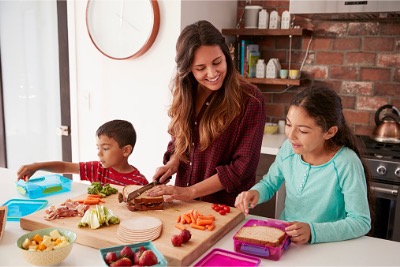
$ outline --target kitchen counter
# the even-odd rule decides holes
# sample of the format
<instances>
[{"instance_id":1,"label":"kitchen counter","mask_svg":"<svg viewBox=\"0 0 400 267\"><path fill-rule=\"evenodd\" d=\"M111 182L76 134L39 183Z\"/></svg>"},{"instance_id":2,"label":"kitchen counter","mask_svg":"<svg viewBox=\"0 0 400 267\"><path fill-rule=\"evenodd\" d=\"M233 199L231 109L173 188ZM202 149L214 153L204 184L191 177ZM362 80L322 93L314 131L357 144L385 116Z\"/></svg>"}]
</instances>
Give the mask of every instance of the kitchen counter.
<instances>
[{"instance_id":1,"label":"kitchen counter","mask_svg":"<svg viewBox=\"0 0 400 267\"><path fill-rule=\"evenodd\" d=\"M273 261L262 259L261 266L319 266L323 265L340 266L400 266L400 242L396 242L368 237L363 237L347 241L330 243L309 245L297 245L291 244L288 250L284 253L279 261ZM5 232L3 238L0 242L0 266L31 266L21 256L20 252L16 245L16 240L27 231L20 229L19 222L7 221L5 228ZM98 250L78 244L74 244L71 254L63 261L62 266L102 266L103 264ZM18 194L15 186L16 176L15 172L0 167L0 183L2 192L0 195L0 202L1 204L12 198L25 198ZM49 202L49 205L61 203L68 197L74 197L86 193L87 184L77 182L73 182L71 192L51 196L46 198ZM233 244L232 237L240 228L245 222L244 220L206 252L199 259L214 248L218 248L233 251ZM248 216L248 218L262 219L264 217L254 216ZM197 260L192 264L196 264Z\"/></svg>"},{"instance_id":2,"label":"kitchen counter","mask_svg":"<svg viewBox=\"0 0 400 267\"><path fill-rule=\"evenodd\" d=\"M264 134L262 143L261 152L262 154L277 155L279 149L283 143L287 138L285 134Z\"/></svg>"}]
</instances>

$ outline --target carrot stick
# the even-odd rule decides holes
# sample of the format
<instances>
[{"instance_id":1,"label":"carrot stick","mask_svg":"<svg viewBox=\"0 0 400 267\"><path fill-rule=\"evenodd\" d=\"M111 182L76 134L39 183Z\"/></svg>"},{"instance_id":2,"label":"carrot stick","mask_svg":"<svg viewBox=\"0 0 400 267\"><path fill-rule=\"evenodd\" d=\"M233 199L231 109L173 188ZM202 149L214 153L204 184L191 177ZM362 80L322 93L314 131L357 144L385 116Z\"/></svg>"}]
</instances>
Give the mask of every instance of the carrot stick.
<instances>
[{"instance_id":1,"label":"carrot stick","mask_svg":"<svg viewBox=\"0 0 400 267\"><path fill-rule=\"evenodd\" d=\"M214 222L215 218L213 215L204 216L203 214L202 216L198 216L198 219L203 220L213 220Z\"/></svg>"},{"instance_id":2,"label":"carrot stick","mask_svg":"<svg viewBox=\"0 0 400 267\"><path fill-rule=\"evenodd\" d=\"M187 223L191 223L192 222L190 217L186 214L184 214L183 217Z\"/></svg>"},{"instance_id":3,"label":"carrot stick","mask_svg":"<svg viewBox=\"0 0 400 267\"><path fill-rule=\"evenodd\" d=\"M208 225L207 230L212 231L215 227L215 223L213 222L212 224Z\"/></svg>"},{"instance_id":4,"label":"carrot stick","mask_svg":"<svg viewBox=\"0 0 400 267\"><path fill-rule=\"evenodd\" d=\"M102 195L98 194L88 194L88 196L86 197L91 198L102 198Z\"/></svg>"},{"instance_id":5,"label":"carrot stick","mask_svg":"<svg viewBox=\"0 0 400 267\"><path fill-rule=\"evenodd\" d=\"M192 213L194 218L196 221L199 215L197 210L193 210L193 211Z\"/></svg>"},{"instance_id":6,"label":"carrot stick","mask_svg":"<svg viewBox=\"0 0 400 267\"><path fill-rule=\"evenodd\" d=\"M191 222L195 223L193 222L197 222L196 221L191 211L189 214L191 221Z\"/></svg>"},{"instance_id":7,"label":"carrot stick","mask_svg":"<svg viewBox=\"0 0 400 267\"><path fill-rule=\"evenodd\" d=\"M176 222L179 223L181 222L181 217L182 216L178 215Z\"/></svg>"},{"instance_id":8,"label":"carrot stick","mask_svg":"<svg viewBox=\"0 0 400 267\"><path fill-rule=\"evenodd\" d=\"M209 225L213 223L215 221L211 220L207 220L203 219L205 220L198 219L196 223L197 225L202 226Z\"/></svg>"},{"instance_id":9,"label":"carrot stick","mask_svg":"<svg viewBox=\"0 0 400 267\"><path fill-rule=\"evenodd\" d=\"M183 224L179 223L177 223L176 222L175 227L181 230L185 230L186 228Z\"/></svg>"},{"instance_id":10,"label":"carrot stick","mask_svg":"<svg viewBox=\"0 0 400 267\"><path fill-rule=\"evenodd\" d=\"M184 216L181 216L181 220L180 223L185 224L187 223L184 218Z\"/></svg>"},{"instance_id":11,"label":"carrot stick","mask_svg":"<svg viewBox=\"0 0 400 267\"><path fill-rule=\"evenodd\" d=\"M86 199L85 199L83 203L89 205L94 205L99 204L99 201L98 200Z\"/></svg>"},{"instance_id":12,"label":"carrot stick","mask_svg":"<svg viewBox=\"0 0 400 267\"><path fill-rule=\"evenodd\" d=\"M103 200L99 198L92 198L88 197L84 200L93 201L94 203L96 200L98 205L101 201L101 203L105 203L105 200Z\"/></svg>"},{"instance_id":13,"label":"carrot stick","mask_svg":"<svg viewBox=\"0 0 400 267\"><path fill-rule=\"evenodd\" d=\"M194 223L191 223L190 226L191 227L195 229L204 230L206 229L205 226L200 226Z\"/></svg>"}]
</instances>

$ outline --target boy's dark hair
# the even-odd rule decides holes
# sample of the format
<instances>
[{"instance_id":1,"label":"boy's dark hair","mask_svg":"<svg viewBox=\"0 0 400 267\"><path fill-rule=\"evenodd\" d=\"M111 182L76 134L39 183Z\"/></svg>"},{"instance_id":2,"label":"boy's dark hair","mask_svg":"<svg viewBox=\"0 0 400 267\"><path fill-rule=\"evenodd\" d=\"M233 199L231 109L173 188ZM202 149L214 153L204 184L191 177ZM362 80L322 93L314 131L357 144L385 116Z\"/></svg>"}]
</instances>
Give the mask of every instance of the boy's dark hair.
<instances>
[{"instance_id":1,"label":"boy's dark hair","mask_svg":"<svg viewBox=\"0 0 400 267\"><path fill-rule=\"evenodd\" d=\"M96 136L99 137L102 135L104 135L110 138L113 138L118 144L120 148L121 148L127 145L131 145L133 149L134 148L136 141L136 132L133 126L130 122L123 120L114 120L107 122L100 126L96 132Z\"/></svg>"}]
</instances>

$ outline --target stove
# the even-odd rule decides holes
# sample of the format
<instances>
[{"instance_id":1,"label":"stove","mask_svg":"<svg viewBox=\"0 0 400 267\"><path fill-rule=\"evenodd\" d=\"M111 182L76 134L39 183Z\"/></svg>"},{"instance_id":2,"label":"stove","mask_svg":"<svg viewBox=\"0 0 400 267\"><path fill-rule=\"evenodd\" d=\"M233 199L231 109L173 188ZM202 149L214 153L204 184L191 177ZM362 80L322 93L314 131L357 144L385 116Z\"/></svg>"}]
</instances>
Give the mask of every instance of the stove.
<instances>
[{"instance_id":1,"label":"stove","mask_svg":"<svg viewBox=\"0 0 400 267\"><path fill-rule=\"evenodd\" d=\"M400 185L400 144L378 142L367 136L358 136L364 144L365 148L365 153L364 158L371 172L373 181L385 182L396 185Z\"/></svg>"},{"instance_id":2,"label":"stove","mask_svg":"<svg viewBox=\"0 0 400 267\"><path fill-rule=\"evenodd\" d=\"M400 194L398 193L400 186L400 144L387 143L379 142L367 136L358 136L364 145L365 154L362 156L372 176L371 185L371 190L373 194L375 207L375 221L373 226L374 230L372 236L395 241L400 241Z\"/></svg>"}]
</instances>

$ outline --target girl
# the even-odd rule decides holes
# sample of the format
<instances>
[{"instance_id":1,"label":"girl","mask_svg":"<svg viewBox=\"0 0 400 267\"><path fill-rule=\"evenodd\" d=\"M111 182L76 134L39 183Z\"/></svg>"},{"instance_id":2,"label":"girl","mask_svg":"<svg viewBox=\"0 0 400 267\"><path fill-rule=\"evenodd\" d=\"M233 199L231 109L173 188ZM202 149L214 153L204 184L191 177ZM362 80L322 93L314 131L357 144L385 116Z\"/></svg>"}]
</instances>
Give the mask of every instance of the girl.
<instances>
[{"instance_id":1,"label":"girl","mask_svg":"<svg viewBox=\"0 0 400 267\"><path fill-rule=\"evenodd\" d=\"M367 234L371 226L369 203L369 180L370 176L360 157L360 149L355 136L347 125L343 116L341 100L334 90L326 88L308 88L296 95L291 102L289 110L287 114L285 132L288 138L284 143L279 151L275 161L263 179L249 190L238 195L234 205L247 215L250 208L271 198L285 181L286 195L285 204L280 219L291 222L286 231L292 241L299 244L338 241L354 238Z\"/></svg>"},{"instance_id":2,"label":"girl","mask_svg":"<svg viewBox=\"0 0 400 267\"><path fill-rule=\"evenodd\" d=\"M256 170L259 159L265 121L264 101L260 91L256 86L246 83L235 69L228 45L220 32L210 23L206 21L199 21L186 27L179 36L176 47L177 51L176 55L177 71L173 84L172 93L173 98L169 113L171 120L169 127L169 132L172 137L164 157L164 166L158 168L153 178L161 177L160 182L164 182L166 178L176 173L176 186L161 185L154 188L147 194L151 196L170 195L169 199L189 200L196 199L233 206L237 194L243 190L248 190L255 184Z\"/></svg>"}]
</instances>

